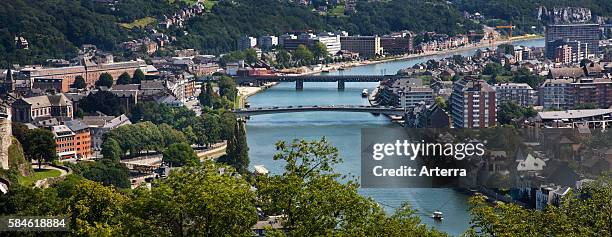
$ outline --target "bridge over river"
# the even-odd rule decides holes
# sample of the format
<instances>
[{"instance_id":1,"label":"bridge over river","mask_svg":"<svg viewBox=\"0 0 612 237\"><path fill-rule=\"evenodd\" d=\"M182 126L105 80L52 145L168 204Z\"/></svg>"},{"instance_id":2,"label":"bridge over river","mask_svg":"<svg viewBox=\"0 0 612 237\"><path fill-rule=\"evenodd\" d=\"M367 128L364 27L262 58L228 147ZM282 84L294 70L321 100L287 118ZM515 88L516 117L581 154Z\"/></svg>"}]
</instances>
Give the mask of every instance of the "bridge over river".
<instances>
[{"instance_id":1,"label":"bridge over river","mask_svg":"<svg viewBox=\"0 0 612 237\"><path fill-rule=\"evenodd\" d=\"M241 85L251 83L259 85L264 83L273 82L296 82L296 89L300 90L303 89L303 82L338 82L338 89L343 91L346 82L378 82L391 79L400 77L396 75L302 75L298 76L292 75L280 75L278 76L240 76L234 78L236 82Z\"/></svg>"},{"instance_id":2,"label":"bridge over river","mask_svg":"<svg viewBox=\"0 0 612 237\"><path fill-rule=\"evenodd\" d=\"M231 111L239 117L243 117L250 116L266 114L285 113L305 112L318 111L348 112L362 112L382 114L391 115L404 115L405 111L404 108L398 107L367 106L361 105L334 105L322 106L315 105L311 106L285 106L265 107L261 107L242 109L238 109Z\"/></svg>"}]
</instances>

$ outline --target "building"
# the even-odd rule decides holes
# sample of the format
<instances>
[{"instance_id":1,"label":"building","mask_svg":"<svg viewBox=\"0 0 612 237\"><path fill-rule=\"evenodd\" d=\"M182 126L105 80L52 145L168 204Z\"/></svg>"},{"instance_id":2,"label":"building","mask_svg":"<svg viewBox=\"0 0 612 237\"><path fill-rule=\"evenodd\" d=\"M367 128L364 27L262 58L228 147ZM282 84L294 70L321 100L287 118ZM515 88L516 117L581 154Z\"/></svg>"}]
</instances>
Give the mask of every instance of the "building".
<instances>
[{"instance_id":1,"label":"building","mask_svg":"<svg viewBox=\"0 0 612 237\"><path fill-rule=\"evenodd\" d=\"M12 105L13 120L17 122L28 123L38 120L42 120L52 118L56 118L60 120L72 119L73 115L73 107L72 103L64 94L60 93L61 94L47 95L25 98L21 98L15 101Z\"/></svg>"},{"instance_id":2,"label":"building","mask_svg":"<svg viewBox=\"0 0 612 237\"><path fill-rule=\"evenodd\" d=\"M116 117L103 115L98 115L96 116L84 116L82 119L83 123L87 124L91 134L91 149L96 151L100 151L102 146L104 135L110 131L121 126L131 124L131 122L126 115L121 115Z\"/></svg>"},{"instance_id":3,"label":"building","mask_svg":"<svg viewBox=\"0 0 612 237\"><path fill-rule=\"evenodd\" d=\"M80 76L84 78L88 87L93 87L101 74L106 73L110 74L116 81L121 74L126 73L133 75L138 68L144 72L148 71L146 63L142 60L123 62L116 62L104 64L97 64L91 61L87 60L84 61L82 66L75 66L52 68L40 68L36 67L23 69L19 71L18 77L23 80L30 81L30 84L38 82L36 79L40 79L37 85L46 88L60 88L62 92L67 92L67 88L74 83L76 77ZM48 79L62 79L60 80L47 81Z\"/></svg>"},{"instance_id":4,"label":"building","mask_svg":"<svg viewBox=\"0 0 612 237\"><path fill-rule=\"evenodd\" d=\"M568 64L574 62L574 58L572 54L572 47L568 45L563 45L556 48L555 47L554 60L557 64L558 63Z\"/></svg>"},{"instance_id":5,"label":"building","mask_svg":"<svg viewBox=\"0 0 612 237\"><path fill-rule=\"evenodd\" d=\"M587 124L600 125L604 120L607 124L606 128L611 125L612 109L584 109L582 110L574 110L554 111L550 111L538 112L538 115L536 117L536 121L542 124L550 126L556 126L564 124Z\"/></svg>"},{"instance_id":6,"label":"building","mask_svg":"<svg viewBox=\"0 0 612 237\"><path fill-rule=\"evenodd\" d=\"M383 48L381 47L380 38L379 36L340 36L341 45L341 49L353 52L359 53L360 56L364 58L370 58L383 55Z\"/></svg>"},{"instance_id":7,"label":"building","mask_svg":"<svg viewBox=\"0 0 612 237\"><path fill-rule=\"evenodd\" d=\"M241 51L251 48L255 47L257 44L257 39L253 37L245 36L244 36L240 38L239 37L237 45L237 49Z\"/></svg>"},{"instance_id":8,"label":"building","mask_svg":"<svg viewBox=\"0 0 612 237\"><path fill-rule=\"evenodd\" d=\"M412 128L450 128L450 120L448 114L441 108L435 103L431 105L426 105L425 103L421 103L405 115L405 127Z\"/></svg>"},{"instance_id":9,"label":"building","mask_svg":"<svg viewBox=\"0 0 612 237\"><path fill-rule=\"evenodd\" d=\"M576 41L582 44L586 44L589 57L599 55L599 24L554 24L546 26L545 39L546 57L551 60L554 59L555 50L558 46L559 39Z\"/></svg>"},{"instance_id":10,"label":"building","mask_svg":"<svg viewBox=\"0 0 612 237\"><path fill-rule=\"evenodd\" d=\"M257 44L259 48L265 49L269 49L274 47L278 45L279 41L278 37L274 36L262 36L258 38L258 40Z\"/></svg>"},{"instance_id":11,"label":"building","mask_svg":"<svg viewBox=\"0 0 612 237\"><path fill-rule=\"evenodd\" d=\"M389 83L383 87L381 93L382 103L387 105L396 106L407 108L414 108L420 104L431 105L434 101L434 92L432 88L422 86L422 80L417 78L400 78Z\"/></svg>"},{"instance_id":12,"label":"building","mask_svg":"<svg viewBox=\"0 0 612 237\"><path fill-rule=\"evenodd\" d=\"M474 78L466 77L454 83L450 99L451 115L452 124L456 128L482 128L495 126L496 122L496 91L483 80L479 80Z\"/></svg>"},{"instance_id":13,"label":"building","mask_svg":"<svg viewBox=\"0 0 612 237\"><path fill-rule=\"evenodd\" d=\"M312 41L311 45L315 43L319 43L323 44L326 48L328 52L329 55L335 55L341 50L341 46L340 35L335 34L331 33L319 33L315 38L310 41Z\"/></svg>"},{"instance_id":14,"label":"building","mask_svg":"<svg viewBox=\"0 0 612 237\"><path fill-rule=\"evenodd\" d=\"M496 93L497 102L498 106L503 103L508 102L513 102L518 105L524 107L528 107L534 105L536 102L536 91L527 84L525 83L500 83L494 86Z\"/></svg>"},{"instance_id":15,"label":"building","mask_svg":"<svg viewBox=\"0 0 612 237\"><path fill-rule=\"evenodd\" d=\"M542 84L538 90L539 105L543 106L544 109L549 109L553 108L562 109L560 108L566 109L570 108L573 104L572 99L570 96L570 83L574 81L571 79L554 79L552 80L547 80Z\"/></svg>"},{"instance_id":16,"label":"building","mask_svg":"<svg viewBox=\"0 0 612 237\"><path fill-rule=\"evenodd\" d=\"M74 139L75 135L66 125L57 125L51 127L51 130L54 135L56 144L57 145L56 150L57 156L61 159L71 159L77 157L74 145L75 143Z\"/></svg>"},{"instance_id":17,"label":"building","mask_svg":"<svg viewBox=\"0 0 612 237\"><path fill-rule=\"evenodd\" d=\"M593 106L599 108L609 108L612 104L612 80L603 78L581 78L577 79L558 79L546 80L540 87L538 91L539 95L539 103L546 109L569 109L582 106Z\"/></svg>"},{"instance_id":18,"label":"building","mask_svg":"<svg viewBox=\"0 0 612 237\"><path fill-rule=\"evenodd\" d=\"M414 48L413 43L414 45L414 33L407 31L403 31L405 32L396 33L380 37L380 42L381 46L386 54L397 55L405 54L413 52Z\"/></svg>"},{"instance_id":19,"label":"building","mask_svg":"<svg viewBox=\"0 0 612 237\"><path fill-rule=\"evenodd\" d=\"M92 154L91 150L92 146L91 135L89 127L83 121L79 120L71 120L64 123L66 127L70 129L74 135L73 138L73 145L75 154L77 159L87 159L91 158Z\"/></svg>"}]
</instances>

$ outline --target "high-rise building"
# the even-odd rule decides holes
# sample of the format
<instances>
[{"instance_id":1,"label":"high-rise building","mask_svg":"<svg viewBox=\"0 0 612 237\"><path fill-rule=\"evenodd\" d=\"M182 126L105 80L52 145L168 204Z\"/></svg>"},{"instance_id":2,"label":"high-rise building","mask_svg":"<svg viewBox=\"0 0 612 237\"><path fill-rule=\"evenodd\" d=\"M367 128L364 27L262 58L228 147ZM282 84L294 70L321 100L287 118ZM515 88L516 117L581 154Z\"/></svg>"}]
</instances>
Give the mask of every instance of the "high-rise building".
<instances>
[{"instance_id":1,"label":"high-rise building","mask_svg":"<svg viewBox=\"0 0 612 237\"><path fill-rule=\"evenodd\" d=\"M573 62L574 60L572 53L572 47L568 45L563 45L556 48L555 47L554 62L567 64Z\"/></svg>"},{"instance_id":2,"label":"high-rise building","mask_svg":"<svg viewBox=\"0 0 612 237\"><path fill-rule=\"evenodd\" d=\"M381 47L384 49L385 53L395 55L404 54L412 52L413 50L414 35L410 32L402 32L388 35L380 37Z\"/></svg>"},{"instance_id":3,"label":"high-rise building","mask_svg":"<svg viewBox=\"0 0 612 237\"><path fill-rule=\"evenodd\" d=\"M555 50L559 45L559 39L576 41L582 44L586 44L588 56L597 56L599 53L599 38L600 32L598 24L569 24L557 25L553 24L546 27L545 41L547 58L554 59L555 54Z\"/></svg>"},{"instance_id":4,"label":"high-rise building","mask_svg":"<svg viewBox=\"0 0 612 237\"><path fill-rule=\"evenodd\" d=\"M253 37L245 36L243 36L238 40L237 47L240 51L255 47L257 44L257 39Z\"/></svg>"},{"instance_id":5,"label":"high-rise building","mask_svg":"<svg viewBox=\"0 0 612 237\"><path fill-rule=\"evenodd\" d=\"M378 56L383 54L383 49L380 43L380 36L340 36L341 44L341 49L347 51L359 53L360 57L367 58Z\"/></svg>"},{"instance_id":6,"label":"high-rise building","mask_svg":"<svg viewBox=\"0 0 612 237\"><path fill-rule=\"evenodd\" d=\"M450 99L451 115L452 123L455 128L482 128L495 126L496 120L496 93L494 89L483 80L481 80L474 78L467 77L453 83L453 90Z\"/></svg>"},{"instance_id":7,"label":"high-rise building","mask_svg":"<svg viewBox=\"0 0 612 237\"><path fill-rule=\"evenodd\" d=\"M278 37L274 36L262 36L258 38L258 42L257 43L258 47L262 48L263 49L269 49L273 47L278 45L279 42Z\"/></svg>"},{"instance_id":8,"label":"high-rise building","mask_svg":"<svg viewBox=\"0 0 612 237\"><path fill-rule=\"evenodd\" d=\"M536 92L532 87L525 83L500 83L496 85L495 84L494 88L496 92L496 96L498 105L507 102L512 102L520 106L526 107L534 105L536 101Z\"/></svg>"},{"instance_id":9,"label":"high-rise building","mask_svg":"<svg viewBox=\"0 0 612 237\"><path fill-rule=\"evenodd\" d=\"M546 109L570 109L582 106L594 106L598 108L609 108L612 104L612 80L603 78L594 79L592 78L581 78L579 79L554 79L545 81L539 88L539 94L540 104Z\"/></svg>"},{"instance_id":10,"label":"high-rise building","mask_svg":"<svg viewBox=\"0 0 612 237\"><path fill-rule=\"evenodd\" d=\"M327 50L330 55L334 55L341 50L341 45L340 36L332 33L319 33L313 40L312 38L313 43L317 43L317 42L322 44L325 45Z\"/></svg>"}]
</instances>

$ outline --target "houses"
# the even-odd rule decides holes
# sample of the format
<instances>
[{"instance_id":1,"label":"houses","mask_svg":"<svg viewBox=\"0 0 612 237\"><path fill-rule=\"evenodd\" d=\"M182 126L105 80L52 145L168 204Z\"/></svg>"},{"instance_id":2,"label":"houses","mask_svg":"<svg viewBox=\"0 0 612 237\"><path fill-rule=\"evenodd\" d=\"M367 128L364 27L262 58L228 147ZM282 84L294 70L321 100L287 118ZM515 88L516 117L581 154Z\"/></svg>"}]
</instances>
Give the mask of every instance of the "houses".
<instances>
[{"instance_id":1,"label":"houses","mask_svg":"<svg viewBox=\"0 0 612 237\"><path fill-rule=\"evenodd\" d=\"M91 149L94 151L100 151L102 147L103 138L109 131L124 125L128 125L132 123L127 116L123 114L116 117L112 116L108 116L101 114L97 115L91 116L83 116L82 121L85 125L86 124L91 134Z\"/></svg>"}]
</instances>

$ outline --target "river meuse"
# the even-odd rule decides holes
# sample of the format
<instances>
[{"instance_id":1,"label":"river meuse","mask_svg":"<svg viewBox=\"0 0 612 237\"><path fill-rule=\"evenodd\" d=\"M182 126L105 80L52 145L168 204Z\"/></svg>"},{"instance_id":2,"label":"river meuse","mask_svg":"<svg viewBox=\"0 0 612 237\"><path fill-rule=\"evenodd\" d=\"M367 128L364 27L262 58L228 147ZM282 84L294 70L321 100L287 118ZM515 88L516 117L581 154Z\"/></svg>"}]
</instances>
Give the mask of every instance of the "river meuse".
<instances>
[{"instance_id":1,"label":"river meuse","mask_svg":"<svg viewBox=\"0 0 612 237\"><path fill-rule=\"evenodd\" d=\"M359 177L360 169L360 132L362 128L397 127L384 116L377 116L367 113L321 112L306 112L302 113L292 113L261 115L252 117L247 123L247 136L251 165L264 165L270 172L279 174L285 165L278 161L273 161L272 157L275 152L274 143L279 140L306 139L310 140L319 139L324 136L335 146L339 149L343 162L336 167L336 171L343 174ZM408 201L417 212L423 223L455 236L459 236L469 228L468 197L452 189L414 189L360 189L361 195L370 196L391 211L402 203ZM252 107L269 106L308 105L368 105L368 100L361 98L361 91L366 87L370 92L378 83L346 83L345 91L337 91L337 83L304 83L304 91L295 91L295 83L281 83L263 92L253 96L248 99ZM471 49L460 52L363 66L330 73L348 75L370 75L393 74L399 70L432 59L439 59L458 54L465 56L472 56L476 50ZM515 42L519 45L542 47L544 43L543 39ZM430 216L432 212L438 209L444 213L444 220L440 222L434 221Z\"/></svg>"}]
</instances>

